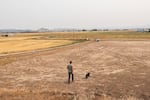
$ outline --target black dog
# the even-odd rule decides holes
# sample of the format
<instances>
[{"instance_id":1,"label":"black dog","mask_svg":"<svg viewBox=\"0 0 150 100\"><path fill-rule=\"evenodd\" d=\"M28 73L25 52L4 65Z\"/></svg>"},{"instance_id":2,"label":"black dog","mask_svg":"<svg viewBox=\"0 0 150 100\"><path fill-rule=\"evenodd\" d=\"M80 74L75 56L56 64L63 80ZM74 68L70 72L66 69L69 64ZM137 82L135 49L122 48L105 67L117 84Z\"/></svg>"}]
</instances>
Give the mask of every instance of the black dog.
<instances>
[{"instance_id":1,"label":"black dog","mask_svg":"<svg viewBox=\"0 0 150 100\"><path fill-rule=\"evenodd\" d=\"M90 72L86 73L85 78L88 79L86 78L90 77L90 73L88 73Z\"/></svg>"}]
</instances>

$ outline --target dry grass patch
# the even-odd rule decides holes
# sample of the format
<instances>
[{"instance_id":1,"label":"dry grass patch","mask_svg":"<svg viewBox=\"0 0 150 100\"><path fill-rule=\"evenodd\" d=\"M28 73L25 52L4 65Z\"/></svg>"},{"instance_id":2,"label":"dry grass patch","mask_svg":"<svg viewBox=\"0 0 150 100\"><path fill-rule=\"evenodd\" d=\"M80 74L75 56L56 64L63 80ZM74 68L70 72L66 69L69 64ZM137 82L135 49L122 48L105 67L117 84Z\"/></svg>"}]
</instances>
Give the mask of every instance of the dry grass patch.
<instances>
[{"instance_id":1,"label":"dry grass patch","mask_svg":"<svg viewBox=\"0 0 150 100\"><path fill-rule=\"evenodd\" d=\"M47 40L37 39L40 37L36 38L38 37L11 37L7 38L0 38L0 54L6 54L12 52L28 51L33 50L47 48L59 46L70 44L74 43L76 41L68 40Z\"/></svg>"}]
</instances>

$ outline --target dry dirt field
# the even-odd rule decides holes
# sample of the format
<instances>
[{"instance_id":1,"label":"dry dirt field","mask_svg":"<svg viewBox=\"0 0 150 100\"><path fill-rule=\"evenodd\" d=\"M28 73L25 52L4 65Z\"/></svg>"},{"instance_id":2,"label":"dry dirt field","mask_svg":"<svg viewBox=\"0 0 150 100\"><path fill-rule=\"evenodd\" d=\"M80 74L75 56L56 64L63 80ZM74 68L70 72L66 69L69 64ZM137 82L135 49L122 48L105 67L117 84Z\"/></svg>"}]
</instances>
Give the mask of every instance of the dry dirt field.
<instances>
[{"instance_id":1,"label":"dry dirt field","mask_svg":"<svg viewBox=\"0 0 150 100\"><path fill-rule=\"evenodd\" d=\"M150 41L102 41L98 42L92 41L87 42L75 44L71 46L60 47L41 51L30 52L18 54L3 56L0 57L0 100L150 100ZM69 85L67 82L67 71L66 66L71 59L73 61L74 69L75 81ZM90 71L91 75L88 79L85 79L85 73ZM4 62L7 61L7 63Z\"/></svg>"}]
</instances>

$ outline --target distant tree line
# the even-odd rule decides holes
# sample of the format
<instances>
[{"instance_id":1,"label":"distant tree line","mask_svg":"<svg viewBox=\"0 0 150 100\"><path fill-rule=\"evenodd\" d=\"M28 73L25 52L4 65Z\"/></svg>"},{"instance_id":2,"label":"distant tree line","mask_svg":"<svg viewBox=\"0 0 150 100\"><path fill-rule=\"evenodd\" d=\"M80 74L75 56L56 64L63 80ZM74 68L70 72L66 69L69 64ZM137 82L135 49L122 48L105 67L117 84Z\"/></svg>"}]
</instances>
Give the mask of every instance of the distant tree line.
<instances>
[{"instance_id":1,"label":"distant tree line","mask_svg":"<svg viewBox=\"0 0 150 100\"><path fill-rule=\"evenodd\" d=\"M109 29L93 29L89 30L83 29L80 31L84 31L82 32L87 31L94 31L92 32L97 31L109 31Z\"/></svg>"}]
</instances>

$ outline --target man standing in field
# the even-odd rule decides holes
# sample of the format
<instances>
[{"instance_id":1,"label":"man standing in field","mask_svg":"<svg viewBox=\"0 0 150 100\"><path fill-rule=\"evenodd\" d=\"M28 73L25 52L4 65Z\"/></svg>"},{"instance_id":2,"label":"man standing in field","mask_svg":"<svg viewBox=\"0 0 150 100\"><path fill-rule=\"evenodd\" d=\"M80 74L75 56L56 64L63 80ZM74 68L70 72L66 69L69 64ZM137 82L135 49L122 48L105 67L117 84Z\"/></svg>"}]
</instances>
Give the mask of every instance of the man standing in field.
<instances>
[{"instance_id":1,"label":"man standing in field","mask_svg":"<svg viewBox=\"0 0 150 100\"><path fill-rule=\"evenodd\" d=\"M68 73L68 83L70 83L70 77L72 74L72 83L74 81L74 77L73 70L72 61L68 62L71 64L67 65Z\"/></svg>"}]
</instances>

